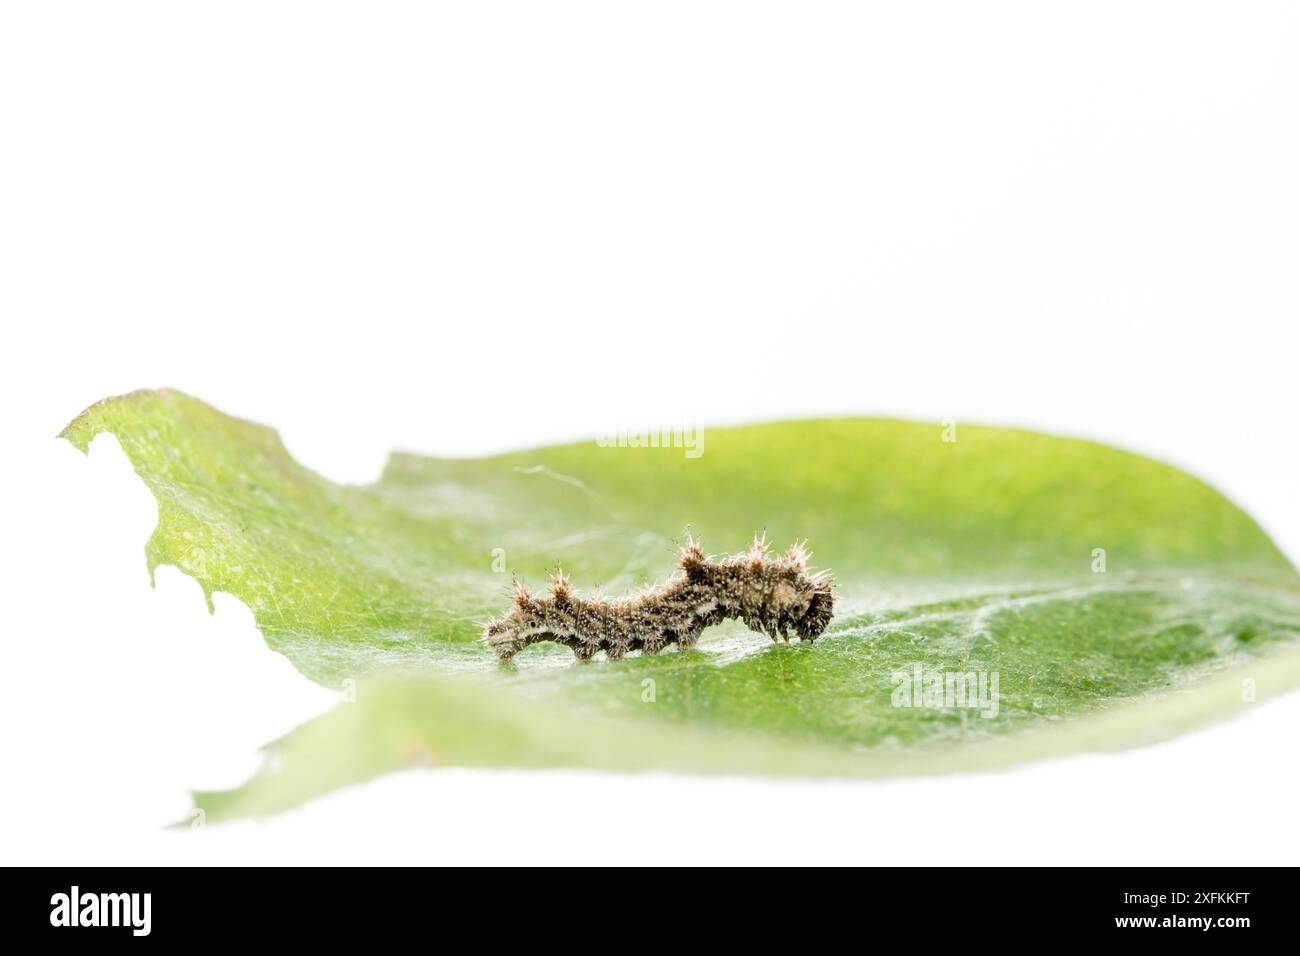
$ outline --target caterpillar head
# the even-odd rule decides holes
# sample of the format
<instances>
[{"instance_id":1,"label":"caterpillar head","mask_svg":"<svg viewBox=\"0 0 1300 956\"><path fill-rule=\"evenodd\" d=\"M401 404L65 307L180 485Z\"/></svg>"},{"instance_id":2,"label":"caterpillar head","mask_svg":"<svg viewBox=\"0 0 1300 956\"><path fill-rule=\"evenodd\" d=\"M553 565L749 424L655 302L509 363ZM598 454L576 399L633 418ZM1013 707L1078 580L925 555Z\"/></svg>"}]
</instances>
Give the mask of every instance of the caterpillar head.
<instances>
[{"instance_id":1,"label":"caterpillar head","mask_svg":"<svg viewBox=\"0 0 1300 956\"><path fill-rule=\"evenodd\" d=\"M507 619L496 619L488 623L484 628L483 639L486 644L497 656L501 661L508 661L524 646L524 642L518 639L515 630Z\"/></svg>"},{"instance_id":2,"label":"caterpillar head","mask_svg":"<svg viewBox=\"0 0 1300 956\"><path fill-rule=\"evenodd\" d=\"M803 640L811 642L823 633L832 618L834 598L832 583L826 575L807 576L801 563L797 565L785 560L778 560L768 565L768 579L764 584L764 599L768 634L784 636L792 630Z\"/></svg>"},{"instance_id":3,"label":"caterpillar head","mask_svg":"<svg viewBox=\"0 0 1300 956\"><path fill-rule=\"evenodd\" d=\"M810 592L805 592L808 600L802 614L794 620L794 628L802 640L812 641L822 634L832 619L834 598L832 581L827 577L816 577L806 582L811 585Z\"/></svg>"},{"instance_id":4,"label":"caterpillar head","mask_svg":"<svg viewBox=\"0 0 1300 956\"><path fill-rule=\"evenodd\" d=\"M539 603L517 579L514 583L511 610L501 617L490 621L484 626L483 641L502 661L508 661L528 643L524 636L542 622Z\"/></svg>"}]
</instances>

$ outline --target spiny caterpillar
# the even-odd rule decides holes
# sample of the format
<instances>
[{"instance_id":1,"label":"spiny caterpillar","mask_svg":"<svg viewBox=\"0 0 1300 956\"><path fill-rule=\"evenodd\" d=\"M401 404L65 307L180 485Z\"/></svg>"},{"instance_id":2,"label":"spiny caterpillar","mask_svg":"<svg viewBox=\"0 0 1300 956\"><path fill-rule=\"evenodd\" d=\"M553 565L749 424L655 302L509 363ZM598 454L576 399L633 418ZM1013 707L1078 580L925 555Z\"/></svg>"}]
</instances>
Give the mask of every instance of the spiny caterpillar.
<instances>
[{"instance_id":1,"label":"spiny caterpillar","mask_svg":"<svg viewBox=\"0 0 1300 956\"><path fill-rule=\"evenodd\" d=\"M822 634L832 618L833 588L828 571L809 576L805 573L809 554L799 542L777 558L769 558L765 537L757 534L749 551L717 560L705 555L697 541L690 537L680 551L680 573L658 587L627 598L611 601L583 599L575 595L562 569L552 578L551 597L534 597L516 580L513 607L502 617L486 624L483 641L505 662L527 646L548 640L568 646L584 662L602 649L612 661L633 650L655 655L667 644L676 644L683 650L693 647L705 627L736 617L752 630L788 641L790 630L809 643Z\"/></svg>"}]
</instances>

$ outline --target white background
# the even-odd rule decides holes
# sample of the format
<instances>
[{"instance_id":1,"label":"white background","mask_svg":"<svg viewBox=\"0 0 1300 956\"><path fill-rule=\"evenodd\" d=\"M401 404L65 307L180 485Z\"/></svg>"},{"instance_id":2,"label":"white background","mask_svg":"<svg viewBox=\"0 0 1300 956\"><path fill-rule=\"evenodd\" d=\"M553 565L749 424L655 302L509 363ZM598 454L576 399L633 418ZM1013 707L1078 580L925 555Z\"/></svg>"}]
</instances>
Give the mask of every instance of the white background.
<instances>
[{"instance_id":1,"label":"white background","mask_svg":"<svg viewBox=\"0 0 1300 956\"><path fill-rule=\"evenodd\" d=\"M777 783L564 773L414 772L337 794L271 822L163 834L160 824L186 816L185 787L234 785L253 768L257 746L333 702L262 645L246 609L226 597L209 619L195 583L166 568L150 591L142 557L154 505L109 438L87 460L51 437L88 402L133 388L169 385L278 428L298 458L336 480L372 481L390 447L460 455L589 436L602 429L697 420L708 425L828 412L1013 424L1110 441L1184 466L1226 491L1298 558L1296 325L1300 310L1300 7L1284 3L237 3L44 3L7 2L0 13L0 321L3 325L3 774L0 854L4 862L283 861L971 862L1298 862L1293 814L1300 699L1295 693L1235 721L1146 751L1068 759L999 775L876 784ZM622 824L561 807L661 807Z\"/></svg>"}]
</instances>

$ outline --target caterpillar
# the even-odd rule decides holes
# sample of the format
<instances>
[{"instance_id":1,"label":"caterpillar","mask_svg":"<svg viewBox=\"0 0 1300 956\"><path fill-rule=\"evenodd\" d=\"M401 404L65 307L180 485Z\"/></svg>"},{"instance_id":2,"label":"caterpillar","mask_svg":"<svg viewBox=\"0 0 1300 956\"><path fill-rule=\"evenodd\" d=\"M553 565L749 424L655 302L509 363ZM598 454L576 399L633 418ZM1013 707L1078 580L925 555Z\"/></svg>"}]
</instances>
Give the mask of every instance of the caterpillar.
<instances>
[{"instance_id":1,"label":"caterpillar","mask_svg":"<svg viewBox=\"0 0 1300 956\"><path fill-rule=\"evenodd\" d=\"M784 554L771 559L764 535L756 535L750 550L716 560L704 554L698 541L690 536L680 550L680 571L664 584L631 597L610 601L578 598L561 568L553 576L549 597L536 597L516 580L512 607L501 617L485 624L483 640L502 662L532 644L549 641L569 646L579 661L588 661L601 649L613 661L635 650L654 655L671 643L686 651L694 646L704 628L730 618L740 619L751 629L788 642L790 631L809 643L822 634L833 616L833 582L827 570L810 576L806 572L809 555L803 543L794 543Z\"/></svg>"}]
</instances>

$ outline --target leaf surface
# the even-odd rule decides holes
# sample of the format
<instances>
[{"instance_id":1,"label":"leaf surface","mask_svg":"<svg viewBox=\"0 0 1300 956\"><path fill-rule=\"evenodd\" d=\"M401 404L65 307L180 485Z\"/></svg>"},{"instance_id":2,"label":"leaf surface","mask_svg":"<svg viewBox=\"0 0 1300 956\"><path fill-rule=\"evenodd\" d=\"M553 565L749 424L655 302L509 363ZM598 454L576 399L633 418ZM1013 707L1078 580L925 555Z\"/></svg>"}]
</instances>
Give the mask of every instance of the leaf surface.
<instances>
[{"instance_id":1,"label":"leaf surface","mask_svg":"<svg viewBox=\"0 0 1300 956\"><path fill-rule=\"evenodd\" d=\"M168 563L249 605L268 643L318 683L356 688L356 700L271 745L277 759L239 791L198 796L208 815L271 813L341 785L409 765L544 766L858 776L987 768L1079 749L1121 746L1159 739L1300 683L1300 577L1253 520L1202 481L1158 462L1101 445L1015 430L962 426L951 443L935 425L876 419L819 420L707 430L699 458L679 448L609 448L591 442L472 460L393 455L380 482L365 487L335 485L293 461L273 430L225 415L182 393L161 389L105 400L82 413L62 434L84 451L97 433L112 432L159 503L159 524L145 548L150 569ZM504 610L512 574L538 587L559 561L580 590L617 596L674 573L676 546L688 525L715 553L742 550L759 528L778 546L803 538L837 580L836 620L817 644L777 645L733 622L712 629L694 651L580 664L563 647L537 645L502 667L479 642L482 622ZM937 674L997 678L997 707L899 705L898 687Z\"/></svg>"}]
</instances>

